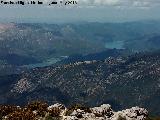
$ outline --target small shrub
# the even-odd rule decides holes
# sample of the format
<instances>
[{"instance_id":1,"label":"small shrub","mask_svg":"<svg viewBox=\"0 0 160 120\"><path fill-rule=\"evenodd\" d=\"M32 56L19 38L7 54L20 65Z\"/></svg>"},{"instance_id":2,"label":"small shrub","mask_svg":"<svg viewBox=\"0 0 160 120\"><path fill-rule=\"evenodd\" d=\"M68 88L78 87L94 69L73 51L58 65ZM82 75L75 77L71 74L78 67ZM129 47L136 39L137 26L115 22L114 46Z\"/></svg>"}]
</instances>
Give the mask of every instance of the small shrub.
<instances>
[{"instance_id":1,"label":"small shrub","mask_svg":"<svg viewBox=\"0 0 160 120\"><path fill-rule=\"evenodd\" d=\"M58 116L59 117L54 117L49 114L51 113L47 113L44 118L43 120L62 120L62 118Z\"/></svg>"},{"instance_id":2,"label":"small shrub","mask_svg":"<svg viewBox=\"0 0 160 120\"><path fill-rule=\"evenodd\" d=\"M160 117L149 117L145 120L160 120Z\"/></svg>"},{"instance_id":3,"label":"small shrub","mask_svg":"<svg viewBox=\"0 0 160 120\"><path fill-rule=\"evenodd\" d=\"M83 111L87 113L91 113L91 112L90 108L84 106L80 104L76 104L68 108L65 114L67 116L69 116L73 111L78 109L83 110L85 110Z\"/></svg>"},{"instance_id":4,"label":"small shrub","mask_svg":"<svg viewBox=\"0 0 160 120\"><path fill-rule=\"evenodd\" d=\"M0 114L1 116L5 116L15 111L19 112L21 109L20 108L16 106L6 105L6 106L4 105L0 105Z\"/></svg>"},{"instance_id":5,"label":"small shrub","mask_svg":"<svg viewBox=\"0 0 160 120\"><path fill-rule=\"evenodd\" d=\"M46 120L62 120L62 118L60 117L52 117L50 116L45 119Z\"/></svg>"},{"instance_id":6,"label":"small shrub","mask_svg":"<svg viewBox=\"0 0 160 120\"><path fill-rule=\"evenodd\" d=\"M126 118L119 115L118 119L116 120L128 120Z\"/></svg>"},{"instance_id":7,"label":"small shrub","mask_svg":"<svg viewBox=\"0 0 160 120\"><path fill-rule=\"evenodd\" d=\"M58 108L51 108L53 109L49 110L48 111L50 115L50 116L55 117L59 117L61 112L62 111Z\"/></svg>"},{"instance_id":8,"label":"small shrub","mask_svg":"<svg viewBox=\"0 0 160 120\"><path fill-rule=\"evenodd\" d=\"M36 120L36 115L32 113L34 112L30 111L22 111L18 112L16 111L12 113L8 115L7 114L7 119L5 120Z\"/></svg>"},{"instance_id":9,"label":"small shrub","mask_svg":"<svg viewBox=\"0 0 160 120\"><path fill-rule=\"evenodd\" d=\"M46 115L45 120L53 120L52 116L47 116Z\"/></svg>"},{"instance_id":10,"label":"small shrub","mask_svg":"<svg viewBox=\"0 0 160 120\"><path fill-rule=\"evenodd\" d=\"M31 111L35 111L38 113L36 114L43 117L44 116L45 116L47 110L48 104L44 102L39 101L36 101L29 103L26 107L27 112L28 110Z\"/></svg>"}]
</instances>

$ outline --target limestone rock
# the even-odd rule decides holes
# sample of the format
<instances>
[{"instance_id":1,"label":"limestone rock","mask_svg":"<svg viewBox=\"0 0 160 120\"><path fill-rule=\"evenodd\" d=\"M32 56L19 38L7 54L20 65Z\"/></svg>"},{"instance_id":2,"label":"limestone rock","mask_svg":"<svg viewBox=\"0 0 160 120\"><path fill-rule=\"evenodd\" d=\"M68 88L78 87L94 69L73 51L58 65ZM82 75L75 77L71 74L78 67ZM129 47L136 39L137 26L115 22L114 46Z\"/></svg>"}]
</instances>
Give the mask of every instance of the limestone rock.
<instances>
[{"instance_id":1,"label":"limestone rock","mask_svg":"<svg viewBox=\"0 0 160 120\"><path fill-rule=\"evenodd\" d=\"M113 112L111 108L111 105L107 104L104 104L99 107L97 107L91 108L92 113L94 113L97 117L101 117L106 116L111 117L113 114Z\"/></svg>"}]
</instances>

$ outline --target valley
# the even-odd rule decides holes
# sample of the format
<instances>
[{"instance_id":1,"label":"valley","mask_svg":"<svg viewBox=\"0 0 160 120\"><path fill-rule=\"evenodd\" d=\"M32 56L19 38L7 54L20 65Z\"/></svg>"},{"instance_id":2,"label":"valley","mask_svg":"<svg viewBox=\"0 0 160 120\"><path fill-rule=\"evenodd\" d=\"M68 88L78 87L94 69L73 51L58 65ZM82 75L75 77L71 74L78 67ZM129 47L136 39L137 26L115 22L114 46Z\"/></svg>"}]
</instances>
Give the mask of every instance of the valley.
<instances>
[{"instance_id":1,"label":"valley","mask_svg":"<svg viewBox=\"0 0 160 120\"><path fill-rule=\"evenodd\" d=\"M36 100L40 100L45 101L49 104L61 103L70 106L79 103L90 107L97 106L104 104L108 104L112 105L113 109L117 111L123 109L130 108L134 106L142 107L147 109L151 115L159 116L160 114L159 102L160 98L160 52L160 22L154 21L141 21L137 22L115 23L104 23L92 22L60 24L32 23L24 23L0 24L0 100L0 104L14 104L23 106L29 102Z\"/></svg>"}]
</instances>

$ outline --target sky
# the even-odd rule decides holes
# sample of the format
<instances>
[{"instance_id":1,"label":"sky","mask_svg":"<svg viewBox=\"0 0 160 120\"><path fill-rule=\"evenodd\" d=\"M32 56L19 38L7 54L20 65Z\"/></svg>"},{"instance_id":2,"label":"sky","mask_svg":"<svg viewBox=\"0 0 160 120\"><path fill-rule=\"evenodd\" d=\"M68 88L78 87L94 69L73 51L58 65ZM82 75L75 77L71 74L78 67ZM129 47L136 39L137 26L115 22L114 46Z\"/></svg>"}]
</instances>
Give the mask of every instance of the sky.
<instances>
[{"instance_id":1,"label":"sky","mask_svg":"<svg viewBox=\"0 0 160 120\"><path fill-rule=\"evenodd\" d=\"M93 22L124 22L128 21L149 20L160 20L160 0L75 0L77 4L71 5L63 5L69 1L65 0L54 0L59 3L56 5L49 5L53 0L43 0L44 5L29 5L27 4L23 6L21 5L4 5L3 2L6 1L10 1L8 0L4 0L4 1L0 3L0 21L3 22L40 22L53 23L58 22L56 23L73 22L80 22L84 21ZM31 1L27 0L24 0L26 3ZM19 0L17 0L12 0L12 2L15 2ZM38 0L35 0L36 4ZM62 1L62 3L59 2Z\"/></svg>"}]
</instances>

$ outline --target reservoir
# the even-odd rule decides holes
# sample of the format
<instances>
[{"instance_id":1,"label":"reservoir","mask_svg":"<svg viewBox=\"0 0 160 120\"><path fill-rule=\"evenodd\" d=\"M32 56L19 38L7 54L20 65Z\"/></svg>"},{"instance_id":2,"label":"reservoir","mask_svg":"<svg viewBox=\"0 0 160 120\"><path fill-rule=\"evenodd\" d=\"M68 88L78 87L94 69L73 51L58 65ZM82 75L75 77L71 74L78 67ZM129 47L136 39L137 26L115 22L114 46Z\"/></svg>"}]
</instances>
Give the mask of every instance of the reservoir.
<instances>
[{"instance_id":1,"label":"reservoir","mask_svg":"<svg viewBox=\"0 0 160 120\"><path fill-rule=\"evenodd\" d=\"M112 49L116 48L117 49L124 49L123 44L124 46L124 41L114 41L112 42L107 42L105 45L106 48Z\"/></svg>"}]
</instances>

